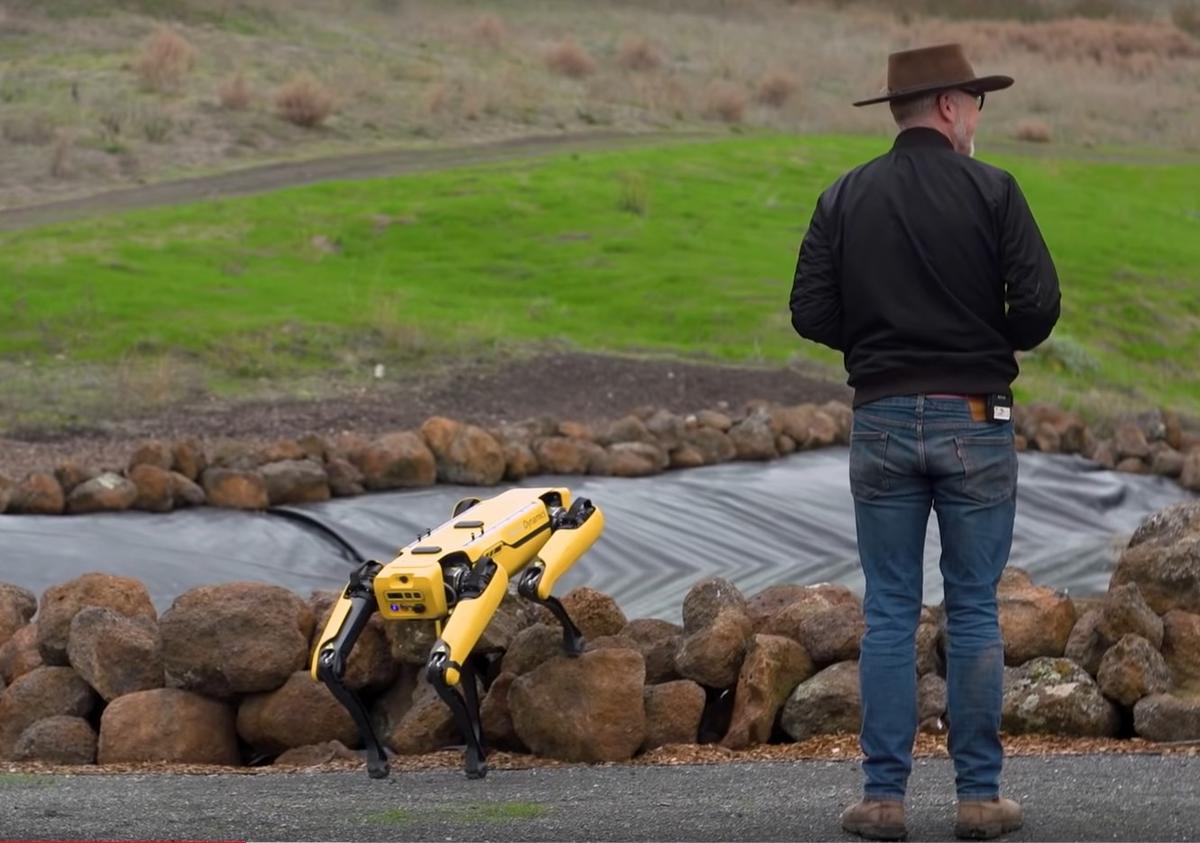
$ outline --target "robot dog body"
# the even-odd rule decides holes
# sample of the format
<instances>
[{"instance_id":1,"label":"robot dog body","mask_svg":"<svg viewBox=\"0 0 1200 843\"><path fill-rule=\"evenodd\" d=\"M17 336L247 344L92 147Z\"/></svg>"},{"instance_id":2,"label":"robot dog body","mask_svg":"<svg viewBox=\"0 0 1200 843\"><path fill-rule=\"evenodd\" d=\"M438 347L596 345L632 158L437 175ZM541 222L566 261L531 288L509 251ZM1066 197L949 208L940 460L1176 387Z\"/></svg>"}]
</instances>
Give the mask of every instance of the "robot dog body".
<instances>
[{"instance_id":1,"label":"robot dog body","mask_svg":"<svg viewBox=\"0 0 1200 843\"><path fill-rule=\"evenodd\" d=\"M388 776L387 758L361 701L343 682L346 664L356 639L374 611L393 621L435 621L438 636L426 665L426 677L450 708L466 742L466 775L479 778L487 773L475 675L468 659L507 591L510 581L516 580L519 595L550 608L563 626L564 649L569 656L582 653L583 637L551 590L558 579L594 542L603 528L603 514L585 498L573 500L566 488L512 489L486 501L469 498L459 502L450 520L401 549L390 563L366 562L351 575L313 652L312 677L325 683L353 717L367 748L369 773L374 779Z\"/></svg>"}]
</instances>

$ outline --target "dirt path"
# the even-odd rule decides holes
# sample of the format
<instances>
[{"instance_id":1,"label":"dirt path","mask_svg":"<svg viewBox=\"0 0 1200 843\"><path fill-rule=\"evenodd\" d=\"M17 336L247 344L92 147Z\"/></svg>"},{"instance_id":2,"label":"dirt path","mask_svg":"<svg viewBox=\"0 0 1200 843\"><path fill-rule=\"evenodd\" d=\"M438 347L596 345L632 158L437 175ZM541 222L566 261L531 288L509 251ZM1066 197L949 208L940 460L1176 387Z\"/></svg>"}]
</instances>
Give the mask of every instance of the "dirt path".
<instances>
[{"instance_id":1,"label":"dirt path","mask_svg":"<svg viewBox=\"0 0 1200 843\"><path fill-rule=\"evenodd\" d=\"M600 131L595 132L523 137L467 146L427 149L402 149L269 164L212 175L116 190L43 204L0 210L0 232L83 218L92 215L255 193L331 180L371 178L477 164L507 161L555 153L606 150L660 143L677 143L718 136L704 133L635 133Z\"/></svg>"}]
</instances>

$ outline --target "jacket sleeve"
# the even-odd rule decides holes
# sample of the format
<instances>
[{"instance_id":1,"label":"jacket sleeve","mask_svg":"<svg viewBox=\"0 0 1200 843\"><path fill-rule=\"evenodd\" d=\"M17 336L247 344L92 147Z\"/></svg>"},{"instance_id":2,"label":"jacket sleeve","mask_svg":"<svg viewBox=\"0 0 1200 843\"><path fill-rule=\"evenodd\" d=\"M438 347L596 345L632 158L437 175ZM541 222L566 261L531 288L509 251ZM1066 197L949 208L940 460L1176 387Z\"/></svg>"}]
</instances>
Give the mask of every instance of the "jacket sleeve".
<instances>
[{"instance_id":1,"label":"jacket sleeve","mask_svg":"<svg viewBox=\"0 0 1200 843\"><path fill-rule=\"evenodd\" d=\"M1009 342L1015 350L1030 350L1049 336L1059 317L1061 296L1056 269L1024 196L1015 180L1010 177L1006 196L1002 205L1000 251L1002 272L1006 283L1006 331Z\"/></svg>"},{"instance_id":2,"label":"jacket sleeve","mask_svg":"<svg viewBox=\"0 0 1200 843\"><path fill-rule=\"evenodd\" d=\"M800 336L843 352L843 313L840 282L831 235L833 228L828 192L819 199L800 249L790 299L790 308L793 327Z\"/></svg>"}]
</instances>

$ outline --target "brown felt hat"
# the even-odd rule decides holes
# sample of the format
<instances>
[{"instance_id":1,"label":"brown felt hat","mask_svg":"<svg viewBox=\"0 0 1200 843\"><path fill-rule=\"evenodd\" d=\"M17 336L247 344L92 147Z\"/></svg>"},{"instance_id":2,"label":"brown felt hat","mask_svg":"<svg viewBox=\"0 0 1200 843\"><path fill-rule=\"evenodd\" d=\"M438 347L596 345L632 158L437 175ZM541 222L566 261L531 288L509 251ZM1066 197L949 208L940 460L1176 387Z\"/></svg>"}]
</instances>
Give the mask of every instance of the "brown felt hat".
<instances>
[{"instance_id":1,"label":"brown felt hat","mask_svg":"<svg viewBox=\"0 0 1200 843\"><path fill-rule=\"evenodd\" d=\"M887 85L886 94L852 103L857 106L910 98L949 89L964 89L971 92L980 93L1003 89L1012 85L1014 80L1008 76L998 75L977 77L960 44L947 44L892 53L888 58Z\"/></svg>"}]
</instances>

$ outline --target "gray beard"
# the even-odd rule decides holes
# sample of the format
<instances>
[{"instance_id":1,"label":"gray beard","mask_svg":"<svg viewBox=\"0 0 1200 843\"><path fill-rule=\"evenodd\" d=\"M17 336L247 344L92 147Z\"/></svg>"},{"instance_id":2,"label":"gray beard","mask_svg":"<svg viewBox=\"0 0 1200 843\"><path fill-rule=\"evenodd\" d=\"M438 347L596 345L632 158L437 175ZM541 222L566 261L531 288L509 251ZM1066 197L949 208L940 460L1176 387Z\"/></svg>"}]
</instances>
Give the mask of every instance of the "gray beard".
<instances>
[{"instance_id":1,"label":"gray beard","mask_svg":"<svg viewBox=\"0 0 1200 843\"><path fill-rule=\"evenodd\" d=\"M955 123L954 128L954 132L956 140L956 148L961 153L966 154L973 159L975 155L975 144L973 135L968 138L964 121L960 117Z\"/></svg>"}]
</instances>

